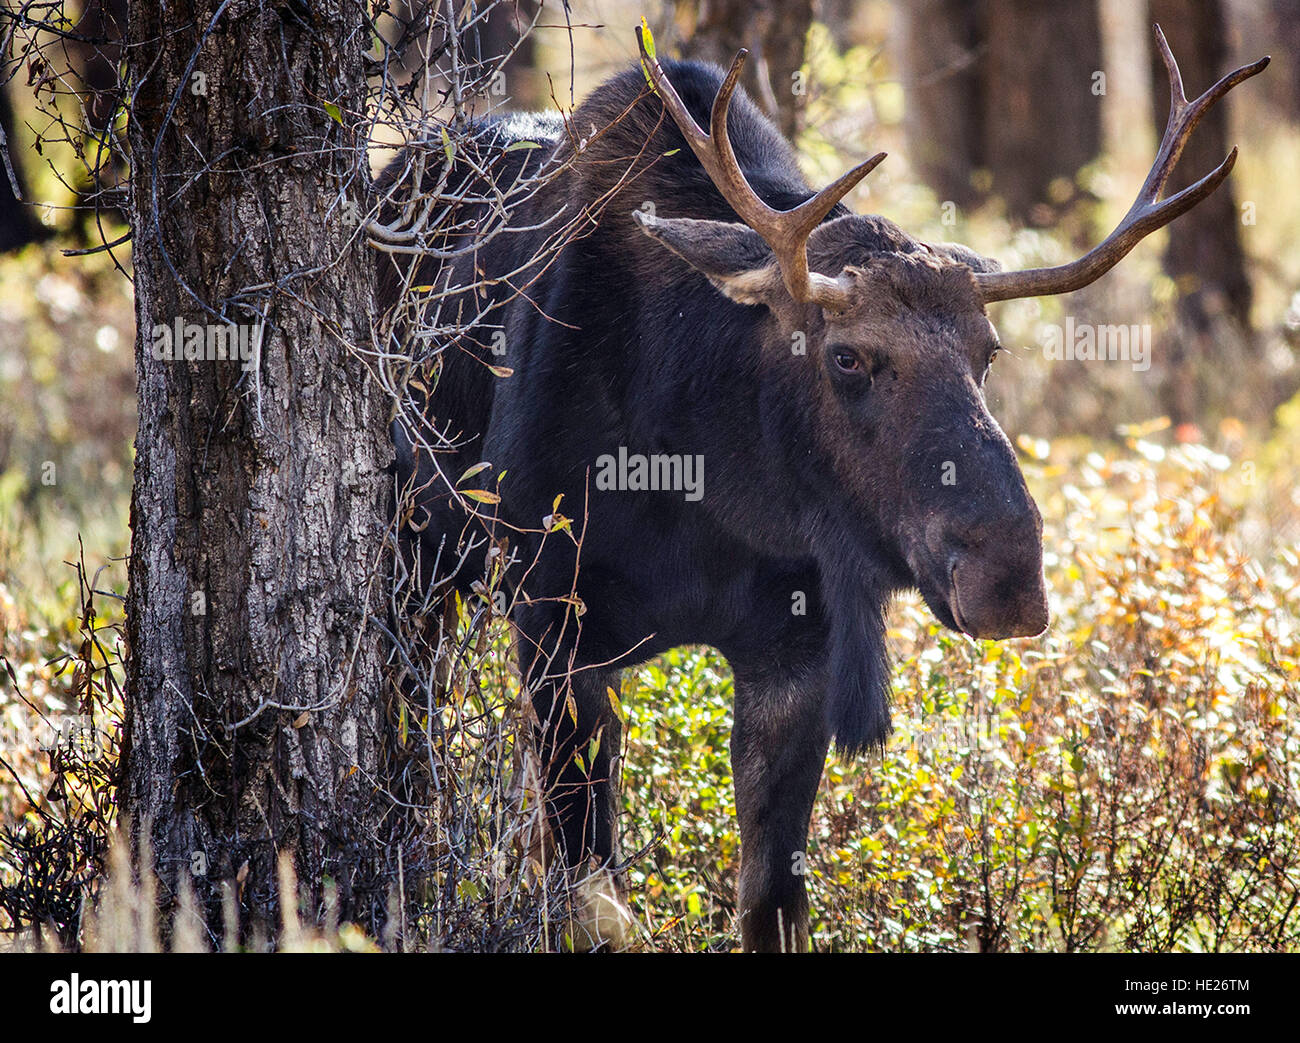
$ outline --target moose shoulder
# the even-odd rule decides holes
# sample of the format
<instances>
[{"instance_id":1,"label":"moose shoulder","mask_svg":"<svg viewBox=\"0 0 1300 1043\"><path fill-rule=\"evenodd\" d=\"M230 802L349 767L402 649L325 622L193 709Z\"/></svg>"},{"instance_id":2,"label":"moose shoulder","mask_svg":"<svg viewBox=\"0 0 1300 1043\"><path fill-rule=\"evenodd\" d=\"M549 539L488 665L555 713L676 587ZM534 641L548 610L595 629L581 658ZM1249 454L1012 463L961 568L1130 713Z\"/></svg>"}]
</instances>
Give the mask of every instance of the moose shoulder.
<instances>
[{"instance_id":1,"label":"moose shoulder","mask_svg":"<svg viewBox=\"0 0 1300 1043\"><path fill-rule=\"evenodd\" d=\"M884 743L890 731L884 613L895 591L917 587L942 624L984 639L1036 635L1049 623L1041 555L1041 521L1007 439L986 408L982 389L999 345L984 305L1015 297L1067 292L1100 277L1141 239L1215 190L1236 157L1168 201L1157 201L1187 136L1208 107L1268 60L1235 71L1191 104L1184 99L1177 66L1156 29L1173 87L1173 110L1153 169L1122 225L1091 253L1063 267L1010 273L961 246L922 243L881 217L852 215L839 200L883 157L874 157L817 194L801 178L790 146L736 87L743 51L727 74L705 65L644 60L626 71L600 87L565 124L534 116L484 122L477 139L501 161L491 168L462 155L442 174L445 194L485 200L462 206L461 222L487 218L494 194L534 178L535 187L510 215L515 231L471 252L383 256L380 298L391 306L404 285L485 285L481 324L441 350L439 381L422 408L429 423L457 446L436 460L414 448L431 440L395 425L400 475L420 503L404 544L426 579L465 588L483 573L485 547L509 539L517 653L535 708L552 824L570 866L617 865L617 782L620 725L607 693L622 669L682 643L714 645L736 674L732 756L742 843L738 921L745 950L806 949L808 916L803 876L795 870L830 741L851 754ZM491 510L451 492L456 476L482 460L504 475ZM390 226L413 187L400 159L378 183ZM581 234L550 255L557 214L588 215ZM578 541L543 530L558 496L574 521ZM526 138L543 148L502 149Z\"/></svg>"}]
</instances>

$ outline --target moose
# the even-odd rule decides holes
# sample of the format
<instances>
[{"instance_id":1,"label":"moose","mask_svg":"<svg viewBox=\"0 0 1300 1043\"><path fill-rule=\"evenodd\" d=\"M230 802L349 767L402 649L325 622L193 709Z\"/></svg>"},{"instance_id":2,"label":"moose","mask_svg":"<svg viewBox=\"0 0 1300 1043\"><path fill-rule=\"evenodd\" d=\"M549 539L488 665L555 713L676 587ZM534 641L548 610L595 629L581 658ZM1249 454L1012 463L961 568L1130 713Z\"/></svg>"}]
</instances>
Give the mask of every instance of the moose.
<instances>
[{"instance_id":1,"label":"moose","mask_svg":"<svg viewBox=\"0 0 1300 1043\"><path fill-rule=\"evenodd\" d=\"M885 156L877 154L816 193L802 179L791 146L737 85L746 52L729 69L655 58L638 28L641 62L604 83L564 123L557 117L511 115L482 120L473 133L506 160L493 167L449 155L443 199L468 185L465 224L488 219L493 196L550 164L560 169L511 213L514 230L473 251L380 257L380 303L393 303L417 265L421 284L480 284L482 327L443 346L420 412L453 443L438 459L408 420L394 422L398 479L417 502L401 532L425 583L438 583L433 563L459 563L451 584L467 592L504 544L516 652L534 711L552 833L568 867L618 872L619 713L611 698L624 669L682 644L712 645L735 673L731 753L742 847L737 910L744 951L807 950L808 903L799 861L830 742L847 755L882 747L891 731L884 617L892 594L914 587L942 625L980 639L1038 636L1049 624L1040 521L1011 444L986 407L983 388L1000 345L985 306L1008 299L1069 293L1100 278L1145 237L1208 197L1232 171L1237 149L1200 181L1162 201L1161 192L1198 120L1232 88L1265 68L1268 57L1233 71L1190 103L1160 27L1154 30L1171 85L1171 112L1154 164L1129 212L1100 246L1062 266L1011 271L963 246L919 241L883 217L852 214L841 201ZM576 206L600 215L544 264L528 267L550 235L549 219ZM485 460L500 479L491 509L458 493L454 477ZM391 215L406 189L400 157L376 183ZM671 487L680 462L697 462L695 495ZM560 502L577 517L568 536L546 529ZM626 462L660 462L655 483Z\"/></svg>"}]
</instances>

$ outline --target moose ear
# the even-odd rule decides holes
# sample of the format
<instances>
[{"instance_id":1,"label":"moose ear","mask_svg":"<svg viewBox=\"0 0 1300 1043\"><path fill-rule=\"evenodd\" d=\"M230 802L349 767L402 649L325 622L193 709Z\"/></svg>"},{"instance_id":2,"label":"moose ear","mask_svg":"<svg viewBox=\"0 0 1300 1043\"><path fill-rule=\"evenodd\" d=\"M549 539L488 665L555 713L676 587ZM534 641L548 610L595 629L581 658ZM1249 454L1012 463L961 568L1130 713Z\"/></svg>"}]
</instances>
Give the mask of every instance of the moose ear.
<instances>
[{"instance_id":1,"label":"moose ear","mask_svg":"<svg viewBox=\"0 0 1300 1043\"><path fill-rule=\"evenodd\" d=\"M771 249L758 233L744 224L682 218L658 218L642 210L634 210L633 216L642 231L671 250L704 275L730 299L749 305L772 305L789 303L790 297Z\"/></svg>"}]
</instances>

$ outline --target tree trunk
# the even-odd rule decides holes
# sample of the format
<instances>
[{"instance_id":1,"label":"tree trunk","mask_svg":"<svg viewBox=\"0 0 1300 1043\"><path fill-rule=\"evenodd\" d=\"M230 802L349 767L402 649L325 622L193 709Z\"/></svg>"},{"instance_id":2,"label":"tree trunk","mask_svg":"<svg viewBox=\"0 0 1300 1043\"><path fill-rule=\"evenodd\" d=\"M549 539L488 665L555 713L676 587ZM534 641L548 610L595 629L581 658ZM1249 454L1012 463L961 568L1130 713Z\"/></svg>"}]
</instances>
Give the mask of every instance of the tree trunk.
<instances>
[{"instance_id":1,"label":"tree trunk","mask_svg":"<svg viewBox=\"0 0 1300 1043\"><path fill-rule=\"evenodd\" d=\"M1291 121L1300 121L1300 0L1270 0L1269 17L1262 28L1274 41L1265 49L1273 53L1278 66L1275 73L1271 67L1269 91L1281 111Z\"/></svg>"},{"instance_id":2,"label":"tree trunk","mask_svg":"<svg viewBox=\"0 0 1300 1043\"><path fill-rule=\"evenodd\" d=\"M124 83L119 78L123 41L128 19L128 0L85 0L74 32L81 38L65 44L85 115L90 138L100 137L111 143L120 135L114 123L122 97ZM120 189L127 174L121 148L111 145L102 149L88 140L86 166L83 183L77 185L79 195L72 231L78 240L87 245L104 240L103 220L106 215L116 221L129 222L129 216L121 209L126 205L124 197L118 202Z\"/></svg>"},{"instance_id":3,"label":"tree trunk","mask_svg":"<svg viewBox=\"0 0 1300 1043\"><path fill-rule=\"evenodd\" d=\"M852 47L870 43L863 31L861 15L863 6L855 0L817 0L814 4L814 19L825 26L837 50L842 54Z\"/></svg>"},{"instance_id":4,"label":"tree trunk","mask_svg":"<svg viewBox=\"0 0 1300 1043\"><path fill-rule=\"evenodd\" d=\"M396 817L382 789L389 741L379 636L370 619L382 613L388 465L387 399L348 344L370 346L374 268L355 232L369 180L365 146L350 129L365 110L362 9L348 0L319 0L311 5L232 4L213 22L220 0L164 5L138 0L131 5L129 75L136 92L130 126L139 409L128 608L129 658L122 808L140 833L145 823L166 894L176 896L179 874L188 873L213 928L220 923L221 881L235 881L242 935L273 934L278 916L277 856L294 857L307 918L321 918L327 877L336 884L340 915L373 932L382 924L396 857L385 843ZM159 359L160 330L178 323L259 325L261 354L253 362Z\"/></svg>"},{"instance_id":5,"label":"tree trunk","mask_svg":"<svg viewBox=\"0 0 1300 1043\"><path fill-rule=\"evenodd\" d=\"M1231 177L1214 194L1169 226L1169 240L1164 259L1165 269L1184 289L1179 309L1188 317L1203 325L1211 314L1226 312L1244 326L1248 324L1252 294L1239 233L1241 222ZM1226 22L1220 0L1208 0L1190 5L1178 0L1150 0L1150 18L1161 26L1180 67L1188 98L1195 97L1229 71ZM1169 197L1214 169L1230 151L1227 102L1215 106L1203 117L1186 146L1164 194ZM1163 129L1168 114L1169 94L1167 73L1154 45L1152 51L1153 100L1157 127Z\"/></svg>"},{"instance_id":6,"label":"tree trunk","mask_svg":"<svg viewBox=\"0 0 1300 1043\"><path fill-rule=\"evenodd\" d=\"M1168 240L1162 266L1179 288L1175 327L1164 336L1169 363L1167 384L1164 390L1165 406L1175 424L1194 423L1202 412L1204 369L1217 354L1218 324L1225 319L1243 333L1249 329L1252 294L1240 234L1241 218L1231 177L1208 198L1168 226ZM1181 70L1185 93L1192 99L1229 71L1226 21L1220 0L1189 4L1175 0L1149 0L1150 19L1161 26ZM1228 101L1215 106L1203 117L1185 147L1163 195L1168 198L1214 169L1229 152ZM1156 126L1163 131L1169 109L1168 76L1158 52L1152 45L1153 100Z\"/></svg>"},{"instance_id":7,"label":"tree trunk","mask_svg":"<svg viewBox=\"0 0 1300 1043\"><path fill-rule=\"evenodd\" d=\"M675 6L693 28L682 43L683 57L712 62L727 69L739 48L747 48L751 53L741 82L749 94L789 139L797 132L805 94L802 83L795 77L803 65L807 34L812 22L812 0L676 0Z\"/></svg>"},{"instance_id":8,"label":"tree trunk","mask_svg":"<svg viewBox=\"0 0 1300 1043\"><path fill-rule=\"evenodd\" d=\"M1101 97L1094 93L1094 74L1102 70L1101 35L1098 9L1095 1L1063 3L1053 0L987 0L983 35L988 47L981 62L984 141L983 163L992 173L991 191L1003 199L1009 213L1033 224L1048 225L1056 220L1050 204L1070 203L1077 194L1069 184L1081 168L1098 157L1102 144ZM1053 183L1062 178L1066 191L1055 193Z\"/></svg>"},{"instance_id":9,"label":"tree trunk","mask_svg":"<svg viewBox=\"0 0 1300 1043\"><path fill-rule=\"evenodd\" d=\"M544 72L536 67L536 38L528 31L537 13L537 0L500 0L490 10L486 19L475 27L462 43L468 63L473 67L480 64L484 69L493 65L503 56L509 55L502 67L504 89L512 109L530 111L545 109L550 105L549 88Z\"/></svg>"},{"instance_id":10,"label":"tree trunk","mask_svg":"<svg viewBox=\"0 0 1300 1043\"><path fill-rule=\"evenodd\" d=\"M904 123L910 162L941 199L963 206L972 206L982 198L972 178L981 158L982 120L977 62L982 50L976 9L965 0L919 0L896 4L898 60L907 84Z\"/></svg>"},{"instance_id":11,"label":"tree trunk","mask_svg":"<svg viewBox=\"0 0 1300 1043\"><path fill-rule=\"evenodd\" d=\"M6 155L0 157L0 253L19 249L27 244L48 238L49 233L35 216L32 209L30 191L25 182L20 162L21 152L16 137L16 121L9 94L10 84L0 84L0 132L3 138ZM11 169L22 199L16 195L8 173Z\"/></svg>"},{"instance_id":12,"label":"tree trunk","mask_svg":"<svg viewBox=\"0 0 1300 1043\"><path fill-rule=\"evenodd\" d=\"M1076 193L1053 191L1057 179L1069 180L1101 151L1100 99L1094 93L1094 74L1102 69L1099 14L1095 2L1060 3L1043 0L986 0L978 5L962 0L898 0L900 62L907 87L905 127L909 150L923 177L943 199L969 206L990 192L1002 198L1009 214L1022 221L1042 225L1054 222L1052 205L1070 202ZM992 175L983 183L975 177L981 169Z\"/></svg>"}]
</instances>

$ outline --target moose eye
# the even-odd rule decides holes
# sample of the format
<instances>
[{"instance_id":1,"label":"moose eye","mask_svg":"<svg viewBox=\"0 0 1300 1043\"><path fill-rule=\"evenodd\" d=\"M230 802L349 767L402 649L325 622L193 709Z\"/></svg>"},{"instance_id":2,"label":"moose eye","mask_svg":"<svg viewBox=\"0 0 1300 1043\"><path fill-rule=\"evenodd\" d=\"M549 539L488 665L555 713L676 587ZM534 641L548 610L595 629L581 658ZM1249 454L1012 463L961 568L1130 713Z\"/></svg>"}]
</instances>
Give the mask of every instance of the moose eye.
<instances>
[{"instance_id":1,"label":"moose eye","mask_svg":"<svg viewBox=\"0 0 1300 1043\"><path fill-rule=\"evenodd\" d=\"M983 372L981 376L981 382L987 379L988 375L995 360L1002 350L1000 347L994 347L988 354Z\"/></svg>"},{"instance_id":2,"label":"moose eye","mask_svg":"<svg viewBox=\"0 0 1300 1043\"><path fill-rule=\"evenodd\" d=\"M862 365L861 361L856 354L846 350L838 350L834 352L833 357L837 368L843 372L855 372L862 369Z\"/></svg>"}]
</instances>

